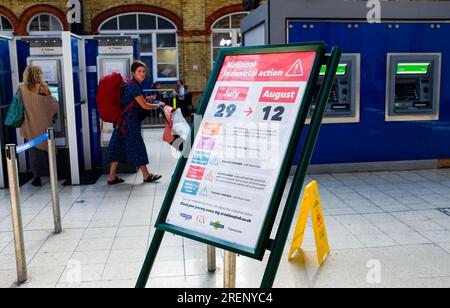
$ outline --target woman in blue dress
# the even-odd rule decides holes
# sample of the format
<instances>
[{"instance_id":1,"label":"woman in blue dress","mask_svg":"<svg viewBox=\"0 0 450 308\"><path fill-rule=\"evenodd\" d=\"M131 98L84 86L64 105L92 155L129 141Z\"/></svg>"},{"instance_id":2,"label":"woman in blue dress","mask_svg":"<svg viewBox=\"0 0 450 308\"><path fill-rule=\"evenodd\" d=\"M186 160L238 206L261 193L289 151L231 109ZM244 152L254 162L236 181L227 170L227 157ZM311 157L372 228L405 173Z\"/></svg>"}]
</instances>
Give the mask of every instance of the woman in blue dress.
<instances>
[{"instance_id":1,"label":"woman in blue dress","mask_svg":"<svg viewBox=\"0 0 450 308\"><path fill-rule=\"evenodd\" d=\"M124 124L120 127L116 127L112 136L107 152L107 161L111 163L108 181L109 185L119 184L125 182L117 176L118 163L124 163L139 168L143 174L144 182L149 183L159 180L162 176L151 174L146 166L149 164L146 148L141 131L141 116L145 111L157 109L165 104L161 103L157 104L151 104L156 97L150 97L146 100L140 84L146 79L147 68L144 62L136 61L132 63L131 71L133 75L133 80L124 89L122 97L122 107L125 112L123 116Z\"/></svg>"}]
</instances>

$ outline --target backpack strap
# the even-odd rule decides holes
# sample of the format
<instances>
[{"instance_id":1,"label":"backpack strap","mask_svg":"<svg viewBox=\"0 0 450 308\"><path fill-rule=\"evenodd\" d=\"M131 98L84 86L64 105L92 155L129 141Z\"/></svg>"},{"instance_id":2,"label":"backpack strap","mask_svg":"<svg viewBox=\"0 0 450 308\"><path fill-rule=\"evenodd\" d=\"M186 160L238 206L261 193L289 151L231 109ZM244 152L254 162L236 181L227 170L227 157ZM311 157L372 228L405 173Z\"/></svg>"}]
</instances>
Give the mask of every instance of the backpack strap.
<instances>
[{"instance_id":1,"label":"backpack strap","mask_svg":"<svg viewBox=\"0 0 450 308\"><path fill-rule=\"evenodd\" d=\"M127 137L127 133L125 129L125 125L127 124L127 120L125 118L125 114L130 111L131 111L134 106L134 99L122 112L120 117L119 122L118 124L123 136Z\"/></svg>"},{"instance_id":2,"label":"backpack strap","mask_svg":"<svg viewBox=\"0 0 450 308\"><path fill-rule=\"evenodd\" d=\"M118 121L117 125L118 125L123 136L128 137L125 128L126 123L127 125L127 121L125 118L125 114L129 112L133 109L135 104L135 101L134 98L122 112ZM137 83L134 79L132 80L128 79L124 79L125 83L124 87L125 87L133 83Z\"/></svg>"}]
</instances>

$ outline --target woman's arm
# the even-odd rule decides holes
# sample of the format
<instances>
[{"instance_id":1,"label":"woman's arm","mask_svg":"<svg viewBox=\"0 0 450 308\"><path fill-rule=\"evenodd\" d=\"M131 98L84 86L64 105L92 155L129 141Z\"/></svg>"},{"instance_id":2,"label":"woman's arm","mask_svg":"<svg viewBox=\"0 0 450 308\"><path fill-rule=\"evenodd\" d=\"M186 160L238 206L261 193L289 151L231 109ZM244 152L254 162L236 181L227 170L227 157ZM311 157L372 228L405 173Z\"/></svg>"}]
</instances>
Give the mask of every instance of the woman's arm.
<instances>
[{"instance_id":1,"label":"woman's arm","mask_svg":"<svg viewBox=\"0 0 450 308\"><path fill-rule=\"evenodd\" d=\"M164 104L162 103L157 104L153 104L147 103L144 97L142 96L136 96L135 99L141 107L142 108L145 110L154 110L159 108L160 107L164 106Z\"/></svg>"}]
</instances>

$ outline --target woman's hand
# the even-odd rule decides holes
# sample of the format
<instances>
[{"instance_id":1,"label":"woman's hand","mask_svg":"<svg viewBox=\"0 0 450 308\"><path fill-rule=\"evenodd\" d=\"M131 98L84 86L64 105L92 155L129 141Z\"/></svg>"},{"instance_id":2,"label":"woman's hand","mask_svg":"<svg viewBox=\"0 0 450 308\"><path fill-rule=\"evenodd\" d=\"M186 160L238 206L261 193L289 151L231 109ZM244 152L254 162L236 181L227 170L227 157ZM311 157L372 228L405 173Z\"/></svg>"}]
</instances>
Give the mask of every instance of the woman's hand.
<instances>
[{"instance_id":1,"label":"woman's hand","mask_svg":"<svg viewBox=\"0 0 450 308\"><path fill-rule=\"evenodd\" d=\"M146 101L147 103L151 103L156 100L157 96L155 95L150 96L146 97Z\"/></svg>"},{"instance_id":2,"label":"woman's hand","mask_svg":"<svg viewBox=\"0 0 450 308\"><path fill-rule=\"evenodd\" d=\"M39 92L41 95L50 96L51 94L51 93L47 84L43 84L42 85L41 84L39 88Z\"/></svg>"}]
</instances>

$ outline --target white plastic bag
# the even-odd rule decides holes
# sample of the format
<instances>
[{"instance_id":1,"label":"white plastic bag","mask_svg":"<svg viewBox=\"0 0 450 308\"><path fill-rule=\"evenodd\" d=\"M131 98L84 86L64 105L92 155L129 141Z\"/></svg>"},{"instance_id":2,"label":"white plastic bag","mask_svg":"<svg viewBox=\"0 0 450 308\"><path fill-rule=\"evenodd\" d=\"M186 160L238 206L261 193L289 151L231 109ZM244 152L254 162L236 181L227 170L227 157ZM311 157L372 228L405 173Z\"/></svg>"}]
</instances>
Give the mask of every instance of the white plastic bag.
<instances>
[{"instance_id":1,"label":"white plastic bag","mask_svg":"<svg viewBox=\"0 0 450 308\"><path fill-rule=\"evenodd\" d=\"M172 113L172 120L173 124L172 127L172 131L173 135L177 135L179 136L185 141L187 140L190 132L190 127L186 120L184 118L182 114L181 109L177 109L176 111Z\"/></svg>"}]
</instances>

